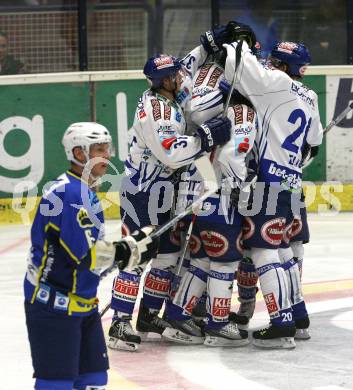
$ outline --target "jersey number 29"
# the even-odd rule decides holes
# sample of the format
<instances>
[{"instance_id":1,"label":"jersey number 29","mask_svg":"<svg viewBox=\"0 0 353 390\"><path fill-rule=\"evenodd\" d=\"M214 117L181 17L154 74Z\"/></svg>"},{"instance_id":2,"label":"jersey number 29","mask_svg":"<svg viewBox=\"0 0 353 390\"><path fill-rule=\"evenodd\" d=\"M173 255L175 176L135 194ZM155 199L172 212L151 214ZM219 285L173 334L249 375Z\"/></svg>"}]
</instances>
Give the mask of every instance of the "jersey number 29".
<instances>
[{"instance_id":1,"label":"jersey number 29","mask_svg":"<svg viewBox=\"0 0 353 390\"><path fill-rule=\"evenodd\" d=\"M311 125L312 120L311 116L307 121L304 111L300 109L293 110L288 119L288 122L294 124L299 120L299 127L285 139L281 146L285 149L293 153L297 154L300 147L301 149L306 140L307 134ZM299 146L295 144L296 141L302 134L304 130L304 136L301 143Z\"/></svg>"}]
</instances>

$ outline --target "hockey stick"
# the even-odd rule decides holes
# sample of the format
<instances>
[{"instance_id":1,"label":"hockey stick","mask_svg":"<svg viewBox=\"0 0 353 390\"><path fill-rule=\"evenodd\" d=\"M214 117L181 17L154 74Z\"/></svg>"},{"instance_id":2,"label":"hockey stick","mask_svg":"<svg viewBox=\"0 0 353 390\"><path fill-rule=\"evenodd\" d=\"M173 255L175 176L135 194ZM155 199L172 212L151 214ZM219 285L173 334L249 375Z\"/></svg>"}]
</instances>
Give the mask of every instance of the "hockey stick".
<instances>
[{"instance_id":1,"label":"hockey stick","mask_svg":"<svg viewBox=\"0 0 353 390\"><path fill-rule=\"evenodd\" d=\"M239 40L236 49L236 60L234 73L226 101L222 115L222 119L226 117L230 103L231 97L235 87L237 72L240 61L241 56L241 52L243 40ZM177 269L175 275L179 277L181 270L186 252L189 245L190 240L194 224L196 220L197 214L194 213L191 221L188 228L183 247L181 253ZM216 150L213 148L210 158L210 162L213 162Z\"/></svg>"},{"instance_id":2,"label":"hockey stick","mask_svg":"<svg viewBox=\"0 0 353 390\"><path fill-rule=\"evenodd\" d=\"M331 129L342 121L353 108L353 102L352 102L335 118L331 120L329 124L323 129L323 135L325 136ZM304 148L302 155L302 163L305 168L309 166L312 162L314 158L315 157L310 157L306 163L305 161L308 157L310 153L311 147L307 144Z\"/></svg>"},{"instance_id":3,"label":"hockey stick","mask_svg":"<svg viewBox=\"0 0 353 390\"><path fill-rule=\"evenodd\" d=\"M201 196L184 210L183 212L175 216L169 221L152 232L149 238L153 239L158 237L168 230L176 223L189 214L193 212L194 209L202 205L203 201L218 190L218 186L216 176L212 165L210 161L206 156L202 156L194 161L194 163L199 172L202 177L204 182L207 189L202 196ZM117 264L113 266L108 268L100 274L100 281L117 268ZM141 244L143 244L143 240L141 240Z\"/></svg>"}]
</instances>

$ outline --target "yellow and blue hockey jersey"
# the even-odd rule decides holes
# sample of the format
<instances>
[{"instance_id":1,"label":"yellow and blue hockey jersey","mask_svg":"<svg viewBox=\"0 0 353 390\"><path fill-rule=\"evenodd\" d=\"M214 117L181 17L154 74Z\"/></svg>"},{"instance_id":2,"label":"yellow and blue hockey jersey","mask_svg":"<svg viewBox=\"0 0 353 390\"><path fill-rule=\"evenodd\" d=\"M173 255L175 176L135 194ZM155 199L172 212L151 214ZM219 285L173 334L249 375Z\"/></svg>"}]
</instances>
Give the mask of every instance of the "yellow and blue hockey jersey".
<instances>
[{"instance_id":1,"label":"yellow and blue hockey jersey","mask_svg":"<svg viewBox=\"0 0 353 390\"><path fill-rule=\"evenodd\" d=\"M99 279L99 274L94 272L95 262L95 241L103 238L104 230L104 219L102 210L97 196L82 179L71 171L67 172L58 177L44 193L37 210L31 231L31 247L24 284L25 300L32 303L39 303L48 305L48 310L59 310L70 315L84 316L96 311L98 306L98 300L96 296Z\"/></svg>"}]
</instances>

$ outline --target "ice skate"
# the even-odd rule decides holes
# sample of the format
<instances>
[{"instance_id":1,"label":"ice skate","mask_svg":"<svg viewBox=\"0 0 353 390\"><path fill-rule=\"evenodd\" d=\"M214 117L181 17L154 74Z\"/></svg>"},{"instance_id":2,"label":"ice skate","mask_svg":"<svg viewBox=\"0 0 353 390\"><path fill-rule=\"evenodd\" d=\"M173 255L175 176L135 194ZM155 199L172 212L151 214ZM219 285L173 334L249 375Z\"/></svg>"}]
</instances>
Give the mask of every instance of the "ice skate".
<instances>
[{"instance_id":1,"label":"ice skate","mask_svg":"<svg viewBox=\"0 0 353 390\"><path fill-rule=\"evenodd\" d=\"M206 329L205 331L206 337L204 343L206 346L215 347L221 346L224 347L240 347L249 344L248 332L243 330L239 330L236 324L230 322L220 328L214 329Z\"/></svg>"},{"instance_id":2,"label":"ice skate","mask_svg":"<svg viewBox=\"0 0 353 390\"><path fill-rule=\"evenodd\" d=\"M253 337L253 344L258 347L266 348L285 349L292 349L296 347L294 337L296 330L294 326L278 326L271 324L268 327L257 331L254 331L252 335Z\"/></svg>"},{"instance_id":3,"label":"ice skate","mask_svg":"<svg viewBox=\"0 0 353 390\"><path fill-rule=\"evenodd\" d=\"M170 327L167 327L161 335L167 340L182 344L203 344L205 339L204 335L200 327L196 324L192 318L185 320L177 320L169 321Z\"/></svg>"},{"instance_id":4,"label":"ice skate","mask_svg":"<svg viewBox=\"0 0 353 390\"><path fill-rule=\"evenodd\" d=\"M109 340L107 344L109 348L117 350L134 351L138 350L138 346L141 342L140 336L136 335L130 323L132 317L128 316L120 319L113 320L112 324L109 330Z\"/></svg>"},{"instance_id":5,"label":"ice skate","mask_svg":"<svg viewBox=\"0 0 353 390\"><path fill-rule=\"evenodd\" d=\"M297 340L307 340L311 338L311 336L309 330L310 322L309 317L304 317L306 318L295 320L295 322L296 332L294 338Z\"/></svg>"},{"instance_id":6,"label":"ice skate","mask_svg":"<svg viewBox=\"0 0 353 390\"><path fill-rule=\"evenodd\" d=\"M169 323L163 319L159 317L157 312L150 311L152 309L146 308L143 304L143 299L140 304L138 316L136 326L137 333L141 338L141 340L146 341L153 341L160 340L163 332L169 325Z\"/></svg>"}]
</instances>

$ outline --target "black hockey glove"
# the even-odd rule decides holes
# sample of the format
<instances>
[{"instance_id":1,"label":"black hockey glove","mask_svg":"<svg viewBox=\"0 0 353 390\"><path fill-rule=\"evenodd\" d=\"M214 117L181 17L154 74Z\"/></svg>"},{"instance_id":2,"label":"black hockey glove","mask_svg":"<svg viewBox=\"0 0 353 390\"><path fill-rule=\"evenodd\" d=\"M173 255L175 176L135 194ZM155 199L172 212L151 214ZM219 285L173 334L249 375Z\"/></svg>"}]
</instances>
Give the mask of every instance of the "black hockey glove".
<instances>
[{"instance_id":1,"label":"black hockey glove","mask_svg":"<svg viewBox=\"0 0 353 390\"><path fill-rule=\"evenodd\" d=\"M305 168L310 165L314 158L318 154L319 150L319 146L310 146L307 142L304 146L302 153L302 157L301 166L303 168Z\"/></svg>"},{"instance_id":2,"label":"black hockey glove","mask_svg":"<svg viewBox=\"0 0 353 390\"><path fill-rule=\"evenodd\" d=\"M239 211L244 210L252 206L253 199L255 186L256 186L257 176L255 172L251 172L240 185L239 187L232 189L230 196L230 204L234 207Z\"/></svg>"},{"instance_id":3,"label":"black hockey glove","mask_svg":"<svg viewBox=\"0 0 353 390\"><path fill-rule=\"evenodd\" d=\"M226 29L226 33L227 39L228 41L223 43L230 43L241 40L246 41L248 45L251 50L254 50L257 42L257 40L254 32L249 25L244 24L236 21L231 21L227 24Z\"/></svg>"},{"instance_id":4,"label":"black hockey glove","mask_svg":"<svg viewBox=\"0 0 353 390\"><path fill-rule=\"evenodd\" d=\"M238 90L234 89L233 89L231 98L230 105L231 106L235 104L244 104L250 107L253 107L252 103L241 94ZM221 80L218 87L221 92L223 96L224 104L226 101L231 88L231 84L225 79L224 79L222 80Z\"/></svg>"},{"instance_id":5,"label":"black hockey glove","mask_svg":"<svg viewBox=\"0 0 353 390\"><path fill-rule=\"evenodd\" d=\"M137 230L130 235L122 239L121 241L112 243L116 246L115 262L120 270L127 268L131 269L137 266L144 264L157 255L159 244L159 238L150 239L150 235L154 229L154 227L145 227L140 230Z\"/></svg>"},{"instance_id":6,"label":"black hockey glove","mask_svg":"<svg viewBox=\"0 0 353 390\"><path fill-rule=\"evenodd\" d=\"M222 45L225 43L232 43L228 41L228 34L226 26L222 26L218 26L212 29L207 31L200 36L200 41L203 47L209 55L214 55L223 50Z\"/></svg>"},{"instance_id":7,"label":"black hockey glove","mask_svg":"<svg viewBox=\"0 0 353 390\"><path fill-rule=\"evenodd\" d=\"M207 121L200 126L197 130L198 134L201 139L201 147L203 151L210 152L215 146L222 145L229 141L231 135L230 131L231 127L231 121L226 117L224 118L214 118Z\"/></svg>"}]
</instances>

